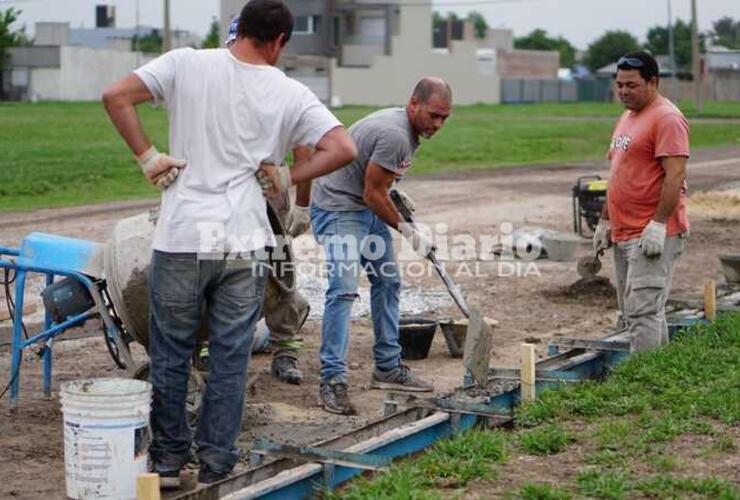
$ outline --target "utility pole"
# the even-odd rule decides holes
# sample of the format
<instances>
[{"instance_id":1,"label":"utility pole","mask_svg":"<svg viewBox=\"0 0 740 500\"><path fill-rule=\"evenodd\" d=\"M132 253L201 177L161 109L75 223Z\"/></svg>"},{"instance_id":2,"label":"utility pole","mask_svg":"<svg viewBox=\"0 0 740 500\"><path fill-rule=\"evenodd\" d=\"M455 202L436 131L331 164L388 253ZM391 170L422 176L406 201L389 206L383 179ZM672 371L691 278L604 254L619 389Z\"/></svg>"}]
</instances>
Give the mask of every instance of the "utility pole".
<instances>
[{"instance_id":1,"label":"utility pole","mask_svg":"<svg viewBox=\"0 0 740 500\"><path fill-rule=\"evenodd\" d=\"M691 22L692 48L692 69L694 85L695 103L696 112L700 112L703 110L702 89L702 83L701 64L699 48L699 38L696 0L691 0L692 21Z\"/></svg>"},{"instance_id":2,"label":"utility pole","mask_svg":"<svg viewBox=\"0 0 740 500\"><path fill-rule=\"evenodd\" d=\"M672 18L671 0L667 0L668 14L668 25L669 47L669 56L671 68L671 96L675 103L679 99L676 88L676 70L675 45L674 26Z\"/></svg>"},{"instance_id":3,"label":"utility pole","mask_svg":"<svg viewBox=\"0 0 740 500\"><path fill-rule=\"evenodd\" d=\"M170 17L170 4L169 0L164 0L164 19L163 42L163 54L171 50L171 40Z\"/></svg>"}]
</instances>

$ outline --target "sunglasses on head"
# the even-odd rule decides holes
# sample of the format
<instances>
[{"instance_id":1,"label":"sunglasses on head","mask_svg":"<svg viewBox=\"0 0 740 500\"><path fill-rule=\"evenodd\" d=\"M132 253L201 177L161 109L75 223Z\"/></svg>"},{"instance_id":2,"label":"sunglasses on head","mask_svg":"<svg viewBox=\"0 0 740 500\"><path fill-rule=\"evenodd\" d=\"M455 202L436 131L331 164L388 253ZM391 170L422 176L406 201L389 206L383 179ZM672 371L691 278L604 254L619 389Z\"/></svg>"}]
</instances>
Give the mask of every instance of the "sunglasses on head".
<instances>
[{"instance_id":1,"label":"sunglasses on head","mask_svg":"<svg viewBox=\"0 0 740 500\"><path fill-rule=\"evenodd\" d=\"M644 66L644 62L640 59L633 57L621 57L617 62L617 68L629 67L632 68L640 68Z\"/></svg>"}]
</instances>

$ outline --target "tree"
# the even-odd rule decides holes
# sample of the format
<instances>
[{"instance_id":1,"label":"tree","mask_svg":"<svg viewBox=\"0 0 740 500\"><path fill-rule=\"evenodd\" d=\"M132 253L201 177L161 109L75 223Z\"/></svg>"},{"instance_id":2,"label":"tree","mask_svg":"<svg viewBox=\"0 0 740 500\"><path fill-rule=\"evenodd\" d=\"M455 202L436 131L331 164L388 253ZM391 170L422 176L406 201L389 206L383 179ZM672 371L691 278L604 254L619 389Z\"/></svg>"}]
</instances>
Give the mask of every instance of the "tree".
<instances>
[{"instance_id":1,"label":"tree","mask_svg":"<svg viewBox=\"0 0 740 500\"><path fill-rule=\"evenodd\" d=\"M484 16L480 12L476 11L472 11L468 14L468 18L473 24L476 38L483 39L487 36L489 27L487 22Z\"/></svg>"},{"instance_id":2,"label":"tree","mask_svg":"<svg viewBox=\"0 0 740 500\"><path fill-rule=\"evenodd\" d=\"M711 33L714 43L731 49L740 49L740 21L734 21L732 17L726 16L712 23L713 29Z\"/></svg>"},{"instance_id":3,"label":"tree","mask_svg":"<svg viewBox=\"0 0 740 500\"><path fill-rule=\"evenodd\" d=\"M4 11L0 11L0 97L4 96L4 92L3 73L7 66L10 57L8 49L15 46L26 44L28 41L25 32L25 27L15 29L11 27L17 20L22 11L11 8Z\"/></svg>"},{"instance_id":4,"label":"tree","mask_svg":"<svg viewBox=\"0 0 740 500\"><path fill-rule=\"evenodd\" d=\"M692 61L691 28L689 24L680 19L675 22L673 29L674 33L674 41L676 64L676 70L684 69L690 71ZM647 34L647 41L643 48L654 55L666 55L670 53L669 46L669 31L667 27L661 26L655 26L650 28ZM701 39L700 48L701 52L705 52L703 39Z\"/></svg>"},{"instance_id":5,"label":"tree","mask_svg":"<svg viewBox=\"0 0 740 500\"><path fill-rule=\"evenodd\" d=\"M616 30L618 31L608 31L588 46L584 61L587 66L593 71L617 61L620 57L626 53L638 50L640 47L638 41L629 32Z\"/></svg>"},{"instance_id":6,"label":"tree","mask_svg":"<svg viewBox=\"0 0 740 500\"><path fill-rule=\"evenodd\" d=\"M161 35L158 30L152 30L149 34L141 37L135 36L132 40L132 50L145 52L148 53L162 53L163 40Z\"/></svg>"},{"instance_id":7,"label":"tree","mask_svg":"<svg viewBox=\"0 0 740 500\"><path fill-rule=\"evenodd\" d=\"M548 36L546 31L541 29L536 29L524 37L519 37L514 40L514 47L518 49L539 50L551 50L560 52L560 67L572 67L575 62L576 49L570 42L561 36L554 38Z\"/></svg>"},{"instance_id":8,"label":"tree","mask_svg":"<svg viewBox=\"0 0 740 500\"><path fill-rule=\"evenodd\" d=\"M219 48L221 40L220 35L220 28L219 23L216 17L212 17L212 19L208 33L203 41L202 48Z\"/></svg>"}]
</instances>

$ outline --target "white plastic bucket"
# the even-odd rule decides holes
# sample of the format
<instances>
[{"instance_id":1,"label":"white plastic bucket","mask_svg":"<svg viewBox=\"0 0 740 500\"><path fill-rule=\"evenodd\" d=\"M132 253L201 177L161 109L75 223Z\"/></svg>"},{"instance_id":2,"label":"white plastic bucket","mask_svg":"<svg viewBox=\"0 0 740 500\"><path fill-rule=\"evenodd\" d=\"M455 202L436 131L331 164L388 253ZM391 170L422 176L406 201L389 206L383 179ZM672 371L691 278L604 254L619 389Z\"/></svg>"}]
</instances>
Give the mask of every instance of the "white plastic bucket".
<instances>
[{"instance_id":1,"label":"white plastic bucket","mask_svg":"<svg viewBox=\"0 0 740 500\"><path fill-rule=\"evenodd\" d=\"M151 384L145 381L117 378L75 380L61 385L61 402L63 415L66 492L68 497L74 499L136 499L136 476L147 471L147 455L150 438L149 419L151 400Z\"/></svg>"}]
</instances>

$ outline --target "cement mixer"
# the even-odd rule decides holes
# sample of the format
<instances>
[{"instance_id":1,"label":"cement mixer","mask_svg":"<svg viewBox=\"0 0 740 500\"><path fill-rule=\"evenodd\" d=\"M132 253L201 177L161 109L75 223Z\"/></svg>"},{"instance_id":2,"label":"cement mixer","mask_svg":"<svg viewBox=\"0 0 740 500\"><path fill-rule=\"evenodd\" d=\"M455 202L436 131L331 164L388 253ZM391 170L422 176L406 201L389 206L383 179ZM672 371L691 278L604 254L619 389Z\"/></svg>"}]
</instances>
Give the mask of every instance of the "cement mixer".
<instances>
[{"instance_id":1,"label":"cement mixer","mask_svg":"<svg viewBox=\"0 0 740 500\"><path fill-rule=\"evenodd\" d=\"M104 272L107 290L116 312L129 336L147 348L149 343L149 321L148 276L152 252L151 248L158 212L154 211L124 219L118 222L106 246L104 254ZM286 329L296 332L302 327L309 314L309 304L295 289L295 278L292 249L285 237L285 231L277 209L268 203L268 218L279 245L269 252L269 260L272 271L267 284L263 310L265 317L258 323L252 347L254 351L261 350L269 340L269 330L278 331ZM197 416L202 391L206 385L201 370L191 370L188 394L188 413L191 423ZM135 370L134 377L142 379L148 378L148 363ZM198 344L207 344L208 334L204 323L198 333ZM194 365L199 367L199 359L194 357Z\"/></svg>"}]
</instances>

